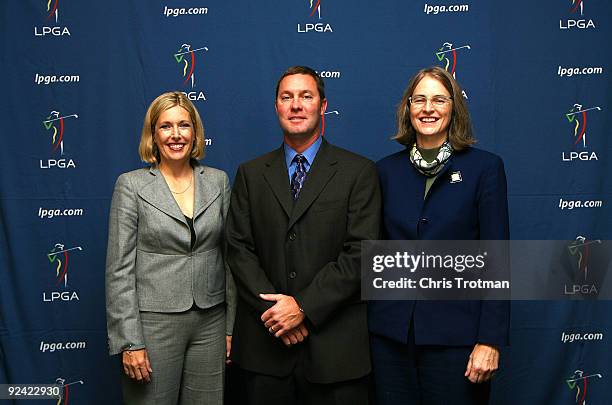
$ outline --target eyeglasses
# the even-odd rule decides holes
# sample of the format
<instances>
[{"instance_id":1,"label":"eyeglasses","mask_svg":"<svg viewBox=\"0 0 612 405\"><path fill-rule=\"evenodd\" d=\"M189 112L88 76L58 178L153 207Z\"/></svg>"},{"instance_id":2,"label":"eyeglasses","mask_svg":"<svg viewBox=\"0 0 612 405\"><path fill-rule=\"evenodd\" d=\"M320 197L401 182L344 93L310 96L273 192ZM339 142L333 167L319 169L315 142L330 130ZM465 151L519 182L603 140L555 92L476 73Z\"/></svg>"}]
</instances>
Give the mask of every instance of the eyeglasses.
<instances>
[{"instance_id":1,"label":"eyeglasses","mask_svg":"<svg viewBox=\"0 0 612 405\"><path fill-rule=\"evenodd\" d=\"M435 95L430 98L426 96L422 95L416 95L408 98L410 104L416 108L422 108L426 106L427 101L430 101L433 106L437 108L441 108L444 107L454 99L448 96L440 95Z\"/></svg>"}]
</instances>

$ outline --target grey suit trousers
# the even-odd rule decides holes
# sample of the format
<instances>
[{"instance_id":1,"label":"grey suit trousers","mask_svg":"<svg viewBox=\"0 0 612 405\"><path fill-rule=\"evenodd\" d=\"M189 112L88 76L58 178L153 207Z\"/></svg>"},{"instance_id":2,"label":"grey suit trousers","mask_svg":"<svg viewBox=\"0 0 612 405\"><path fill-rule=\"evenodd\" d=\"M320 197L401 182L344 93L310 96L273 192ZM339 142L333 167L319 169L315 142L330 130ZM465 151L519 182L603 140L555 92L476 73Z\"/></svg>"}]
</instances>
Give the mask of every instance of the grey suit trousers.
<instances>
[{"instance_id":1,"label":"grey suit trousers","mask_svg":"<svg viewBox=\"0 0 612 405\"><path fill-rule=\"evenodd\" d=\"M225 366L225 304L220 304L211 308L201 309L194 307L188 311L176 313L142 312L140 314L145 343L153 372L150 383L140 383L131 379L122 373L124 404L169 405L179 404L184 405L223 405L224 370Z\"/></svg>"}]
</instances>

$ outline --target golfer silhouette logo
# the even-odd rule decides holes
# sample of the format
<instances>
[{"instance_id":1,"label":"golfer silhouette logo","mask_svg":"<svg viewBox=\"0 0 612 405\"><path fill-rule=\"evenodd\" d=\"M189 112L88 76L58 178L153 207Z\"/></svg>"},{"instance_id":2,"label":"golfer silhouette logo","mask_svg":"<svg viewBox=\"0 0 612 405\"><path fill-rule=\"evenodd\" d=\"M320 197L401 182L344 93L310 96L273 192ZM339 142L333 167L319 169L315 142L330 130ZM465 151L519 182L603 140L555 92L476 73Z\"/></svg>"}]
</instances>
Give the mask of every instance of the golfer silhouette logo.
<instances>
[{"instance_id":1,"label":"golfer silhouette logo","mask_svg":"<svg viewBox=\"0 0 612 405\"><path fill-rule=\"evenodd\" d=\"M201 47L193 50L190 44L183 43L174 55L176 62L181 66L182 70L182 75L184 79L183 85L190 83L192 89L195 85L195 69L196 61L195 52L208 51L208 47Z\"/></svg>"},{"instance_id":2,"label":"golfer silhouette logo","mask_svg":"<svg viewBox=\"0 0 612 405\"><path fill-rule=\"evenodd\" d=\"M59 13L58 6L59 0L47 0L46 5L46 10L48 13L47 19L55 18L55 22L57 25L58 21Z\"/></svg>"},{"instance_id":3,"label":"golfer silhouette logo","mask_svg":"<svg viewBox=\"0 0 612 405\"><path fill-rule=\"evenodd\" d=\"M64 120L68 118L78 118L78 114L72 114L64 116L60 116L60 112L53 110L47 117L43 122L43 124L46 130L51 132L52 150L57 152L58 148L62 157L64 154Z\"/></svg>"},{"instance_id":4,"label":"golfer silhouette logo","mask_svg":"<svg viewBox=\"0 0 612 405\"><path fill-rule=\"evenodd\" d=\"M584 4L583 0L572 0L571 3L572 3L572 7L570 10L571 13L575 13L579 10L582 17L584 9Z\"/></svg>"},{"instance_id":5,"label":"golfer silhouette logo","mask_svg":"<svg viewBox=\"0 0 612 405\"><path fill-rule=\"evenodd\" d=\"M63 284L64 287L67 287L68 274L69 252L74 251L83 251L82 247L79 246L71 248L65 249L64 245L60 243L56 243L47 255L47 257L55 272L56 284L57 285Z\"/></svg>"},{"instance_id":6,"label":"golfer silhouette logo","mask_svg":"<svg viewBox=\"0 0 612 405\"><path fill-rule=\"evenodd\" d=\"M573 375L568 378L566 382L570 390L576 390L575 403L581 405L587 405L587 387L590 379L595 378L602 379L602 374L597 373L589 375L584 375L584 370L576 370Z\"/></svg>"},{"instance_id":7,"label":"golfer silhouette logo","mask_svg":"<svg viewBox=\"0 0 612 405\"><path fill-rule=\"evenodd\" d=\"M318 19L321 19L321 0L309 0L310 16L311 17L313 17L316 12L318 16Z\"/></svg>"},{"instance_id":8,"label":"golfer silhouette logo","mask_svg":"<svg viewBox=\"0 0 612 405\"><path fill-rule=\"evenodd\" d=\"M82 385L85 383L81 380L75 381L68 383L66 383L66 379L60 377L56 379L55 383L61 388L61 395L55 405L69 405L70 390L70 386L75 385Z\"/></svg>"},{"instance_id":9,"label":"golfer silhouette logo","mask_svg":"<svg viewBox=\"0 0 612 405\"><path fill-rule=\"evenodd\" d=\"M446 41L437 51L435 54L437 61L442 64L445 70L452 74L453 78L456 78L457 56L457 51L463 49L471 49L470 45L465 45L454 48L452 43Z\"/></svg>"},{"instance_id":10,"label":"golfer silhouette logo","mask_svg":"<svg viewBox=\"0 0 612 405\"><path fill-rule=\"evenodd\" d=\"M573 125L573 130L575 139L574 146L581 142L583 147L586 147L587 143L586 131L587 125L587 112L595 110L601 111L601 107L596 106L585 109L584 110L581 104L576 103L565 115L569 122Z\"/></svg>"}]
</instances>

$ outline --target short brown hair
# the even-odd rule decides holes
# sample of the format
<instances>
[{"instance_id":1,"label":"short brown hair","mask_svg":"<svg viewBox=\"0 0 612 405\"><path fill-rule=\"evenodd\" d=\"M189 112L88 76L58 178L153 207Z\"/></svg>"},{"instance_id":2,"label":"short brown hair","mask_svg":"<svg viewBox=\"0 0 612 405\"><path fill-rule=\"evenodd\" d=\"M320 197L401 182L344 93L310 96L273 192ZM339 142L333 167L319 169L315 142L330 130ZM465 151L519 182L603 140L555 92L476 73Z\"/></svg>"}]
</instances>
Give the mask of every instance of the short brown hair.
<instances>
[{"instance_id":1,"label":"short brown hair","mask_svg":"<svg viewBox=\"0 0 612 405\"><path fill-rule=\"evenodd\" d=\"M412 77L404 93L401 101L397 109L397 123L398 127L397 132L393 138L399 143L408 147L412 147L416 141L416 132L411 123L409 109L409 98L420 81L427 76L431 77L439 81L446 89L452 97L452 104L451 121L449 126L448 137L450 143L454 150L459 151L476 143L473 133L470 117L460 86L450 73L443 69L437 66L434 66L422 69Z\"/></svg>"},{"instance_id":2,"label":"short brown hair","mask_svg":"<svg viewBox=\"0 0 612 405\"><path fill-rule=\"evenodd\" d=\"M144 120L139 147L139 154L141 159L147 163L160 163L160 157L158 149L154 142L153 137L155 133L155 126L161 114L165 111L176 106L182 107L189 113L194 129L194 144L191 153L191 158L197 160L202 159L205 154L204 148L205 142L203 123L197 110L191 101L181 92L175 91L161 94L152 102L147 111Z\"/></svg>"},{"instance_id":3,"label":"short brown hair","mask_svg":"<svg viewBox=\"0 0 612 405\"><path fill-rule=\"evenodd\" d=\"M277 81L276 88L275 97L278 97L278 93L281 81L286 77L291 75L300 74L311 76L315 80L320 99L321 101L325 99L325 88L323 80L312 68L305 66L292 66L287 69L281 76Z\"/></svg>"}]
</instances>

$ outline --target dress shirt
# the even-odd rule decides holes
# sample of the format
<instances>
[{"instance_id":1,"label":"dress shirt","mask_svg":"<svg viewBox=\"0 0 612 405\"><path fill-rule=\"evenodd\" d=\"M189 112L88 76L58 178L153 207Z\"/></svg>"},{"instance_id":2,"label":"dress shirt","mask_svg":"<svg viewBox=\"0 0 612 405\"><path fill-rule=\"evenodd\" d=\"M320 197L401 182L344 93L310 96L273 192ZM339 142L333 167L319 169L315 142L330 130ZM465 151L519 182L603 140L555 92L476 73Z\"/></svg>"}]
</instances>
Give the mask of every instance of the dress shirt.
<instances>
[{"instance_id":1,"label":"dress shirt","mask_svg":"<svg viewBox=\"0 0 612 405\"><path fill-rule=\"evenodd\" d=\"M320 135L317 140L311 145L301 154L305 157L305 161L303 162L306 172L308 172L312 163L313 162L320 147L322 142L322 138ZM296 170L297 163L293 161L294 157L299 153L293 149L285 143L283 145L284 147L285 159L289 177L289 184L291 184L292 177Z\"/></svg>"}]
</instances>

